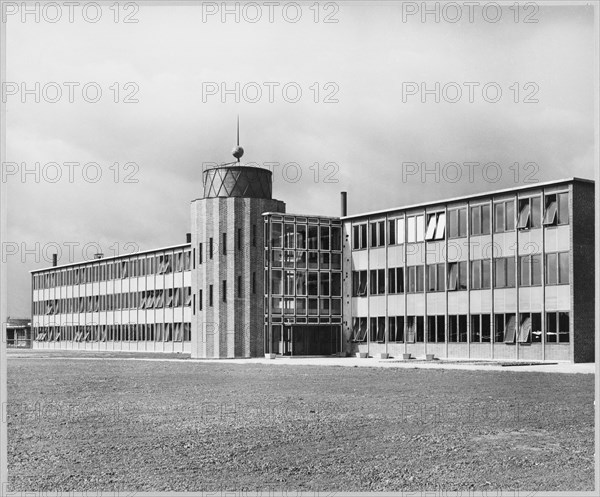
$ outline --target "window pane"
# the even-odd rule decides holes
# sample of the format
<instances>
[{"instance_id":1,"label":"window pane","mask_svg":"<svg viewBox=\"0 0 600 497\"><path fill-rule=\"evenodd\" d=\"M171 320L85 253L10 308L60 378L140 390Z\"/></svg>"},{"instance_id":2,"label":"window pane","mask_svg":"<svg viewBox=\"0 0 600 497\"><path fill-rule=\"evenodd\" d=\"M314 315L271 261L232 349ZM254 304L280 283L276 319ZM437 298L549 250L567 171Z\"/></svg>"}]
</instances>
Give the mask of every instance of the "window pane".
<instances>
[{"instance_id":1,"label":"window pane","mask_svg":"<svg viewBox=\"0 0 600 497\"><path fill-rule=\"evenodd\" d=\"M281 270L275 270L275 269L271 271L271 293L276 295L280 295L283 293L282 272Z\"/></svg>"},{"instance_id":2,"label":"window pane","mask_svg":"<svg viewBox=\"0 0 600 497\"><path fill-rule=\"evenodd\" d=\"M506 260L506 272L507 270L506 279L506 286L510 288L515 287L515 258L509 256Z\"/></svg>"},{"instance_id":3,"label":"window pane","mask_svg":"<svg viewBox=\"0 0 600 497\"><path fill-rule=\"evenodd\" d=\"M311 249L318 249L318 227L316 226L309 225L308 228L308 248Z\"/></svg>"},{"instance_id":4,"label":"window pane","mask_svg":"<svg viewBox=\"0 0 600 497\"><path fill-rule=\"evenodd\" d=\"M436 290L436 265L428 265L428 277L427 290L431 292Z\"/></svg>"},{"instance_id":5,"label":"window pane","mask_svg":"<svg viewBox=\"0 0 600 497\"><path fill-rule=\"evenodd\" d=\"M506 264L505 259L497 259L494 261L495 273L495 288L504 288L506 285L505 270L506 272Z\"/></svg>"},{"instance_id":6,"label":"window pane","mask_svg":"<svg viewBox=\"0 0 600 497\"><path fill-rule=\"evenodd\" d=\"M446 224L446 215L445 213L441 213L438 218L437 227L435 235L435 240L440 240L444 239Z\"/></svg>"},{"instance_id":7,"label":"window pane","mask_svg":"<svg viewBox=\"0 0 600 497\"><path fill-rule=\"evenodd\" d=\"M558 312L558 341L561 343L569 343L569 312Z\"/></svg>"},{"instance_id":8,"label":"window pane","mask_svg":"<svg viewBox=\"0 0 600 497\"><path fill-rule=\"evenodd\" d=\"M370 226L370 247L376 247L377 245L377 224L375 223L371 223Z\"/></svg>"},{"instance_id":9,"label":"window pane","mask_svg":"<svg viewBox=\"0 0 600 497\"><path fill-rule=\"evenodd\" d=\"M429 219L427 227L427 229L425 237L426 240L431 240L433 239L435 234L437 217L436 214L431 214L433 215L429 215Z\"/></svg>"},{"instance_id":10,"label":"window pane","mask_svg":"<svg viewBox=\"0 0 600 497\"><path fill-rule=\"evenodd\" d=\"M354 250L355 250L359 249L360 245L360 235L359 226L353 226L353 244L352 246Z\"/></svg>"},{"instance_id":11,"label":"window pane","mask_svg":"<svg viewBox=\"0 0 600 497\"><path fill-rule=\"evenodd\" d=\"M471 209L471 235L479 235L481 232L481 206L472 206Z\"/></svg>"},{"instance_id":12,"label":"window pane","mask_svg":"<svg viewBox=\"0 0 600 497\"><path fill-rule=\"evenodd\" d=\"M341 296L342 294L342 282L341 273L332 273L331 276L331 295L334 296Z\"/></svg>"},{"instance_id":13,"label":"window pane","mask_svg":"<svg viewBox=\"0 0 600 497\"><path fill-rule=\"evenodd\" d=\"M471 289L481 289L481 261L471 261Z\"/></svg>"},{"instance_id":14,"label":"window pane","mask_svg":"<svg viewBox=\"0 0 600 497\"><path fill-rule=\"evenodd\" d=\"M468 268L466 260L461 262L459 262L459 290L463 290L467 289L467 283L468 273L467 275Z\"/></svg>"},{"instance_id":15,"label":"window pane","mask_svg":"<svg viewBox=\"0 0 600 497\"><path fill-rule=\"evenodd\" d=\"M481 260L482 266L482 283L481 287L484 289L489 289L491 286L491 277L490 264L491 264L489 260L483 260L482 262Z\"/></svg>"},{"instance_id":16,"label":"window pane","mask_svg":"<svg viewBox=\"0 0 600 497\"><path fill-rule=\"evenodd\" d=\"M330 294L330 273L326 272L321 272L320 275L320 295L323 296L329 296Z\"/></svg>"},{"instance_id":17,"label":"window pane","mask_svg":"<svg viewBox=\"0 0 600 497\"><path fill-rule=\"evenodd\" d=\"M397 235L397 240L399 244L401 244L405 243L405 220L404 218L400 218L399 220L398 218Z\"/></svg>"},{"instance_id":18,"label":"window pane","mask_svg":"<svg viewBox=\"0 0 600 497\"><path fill-rule=\"evenodd\" d=\"M379 269L378 272L378 293L380 294L384 294L385 292L385 269Z\"/></svg>"},{"instance_id":19,"label":"window pane","mask_svg":"<svg viewBox=\"0 0 600 497\"><path fill-rule=\"evenodd\" d=\"M449 232L448 234L449 238L454 238L458 237L458 211L456 210L452 210L448 212L449 220Z\"/></svg>"},{"instance_id":20,"label":"window pane","mask_svg":"<svg viewBox=\"0 0 600 497\"><path fill-rule=\"evenodd\" d=\"M559 284L569 284L569 253L558 253L559 273Z\"/></svg>"},{"instance_id":21,"label":"window pane","mask_svg":"<svg viewBox=\"0 0 600 497\"><path fill-rule=\"evenodd\" d=\"M512 200L505 203L505 230L510 231L514 230L515 226L515 222L514 201Z\"/></svg>"},{"instance_id":22,"label":"window pane","mask_svg":"<svg viewBox=\"0 0 600 497\"><path fill-rule=\"evenodd\" d=\"M308 275L308 295L318 295L318 272L310 271Z\"/></svg>"},{"instance_id":23,"label":"window pane","mask_svg":"<svg viewBox=\"0 0 600 497\"><path fill-rule=\"evenodd\" d=\"M367 224L364 224L360 226L360 248L363 249L367 247Z\"/></svg>"},{"instance_id":24,"label":"window pane","mask_svg":"<svg viewBox=\"0 0 600 497\"><path fill-rule=\"evenodd\" d=\"M396 221L395 219L393 220L389 220L388 223L388 242L391 246L396 244Z\"/></svg>"},{"instance_id":25,"label":"window pane","mask_svg":"<svg viewBox=\"0 0 600 497\"><path fill-rule=\"evenodd\" d=\"M541 254L537 254L532 256L531 261L531 285L541 285L542 265L542 258Z\"/></svg>"},{"instance_id":26,"label":"window pane","mask_svg":"<svg viewBox=\"0 0 600 497\"><path fill-rule=\"evenodd\" d=\"M284 228L285 231L284 236L285 248L295 248L294 229L294 225L290 223L285 223Z\"/></svg>"},{"instance_id":27,"label":"window pane","mask_svg":"<svg viewBox=\"0 0 600 497\"><path fill-rule=\"evenodd\" d=\"M330 231L329 226L320 226L320 236L321 250L330 250Z\"/></svg>"},{"instance_id":28,"label":"window pane","mask_svg":"<svg viewBox=\"0 0 600 497\"><path fill-rule=\"evenodd\" d=\"M467 235L467 213L466 208L462 208L458 210L459 218L459 237L463 237Z\"/></svg>"},{"instance_id":29,"label":"window pane","mask_svg":"<svg viewBox=\"0 0 600 497\"><path fill-rule=\"evenodd\" d=\"M519 201L519 213L518 228L528 228L530 225L530 213L531 215L530 208L531 208L530 204L529 199L523 199Z\"/></svg>"},{"instance_id":30,"label":"window pane","mask_svg":"<svg viewBox=\"0 0 600 497\"><path fill-rule=\"evenodd\" d=\"M296 228L296 248L301 249L305 249L306 247L306 229L307 229L306 225L297 225Z\"/></svg>"},{"instance_id":31,"label":"window pane","mask_svg":"<svg viewBox=\"0 0 600 497\"><path fill-rule=\"evenodd\" d=\"M423 292L424 290L424 265L420 265L416 267L416 291L419 292Z\"/></svg>"},{"instance_id":32,"label":"window pane","mask_svg":"<svg viewBox=\"0 0 600 497\"><path fill-rule=\"evenodd\" d=\"M546 283L549 285L555 285L558 283L557 264L557 254L552 253L546 255Z\"/></svg>"},{"instance_id":33,"label":"window pane","mask_svg":"<svg viewBox=\"0 0 600 497\"><path fill-rule=\"evenodd\" d=\"M481 233L484 234L489 234L490 232L490 204L486 204L481 206Z\"/></svg>"},{"instance_id":34,"label":"window pane","mask_svg":"<svg viewBox=\"0 0 600 497\"><path fill-rule=\"evenodd\" d=\"M444 291L445 289L445 265L444 263L441 263L437 264L437 290L440 291Z\"/></svg>"},{"instance_id":35,"label":"window pane","mask_svg":"<svg viewBox=\"0 0 600 497\"><path fill-rule=\"evenodd\" d=\"M341 250L341 228L338 226L332 226L331 229L331 250Z\"/></svg>"},{"instance_id":36,"label":"window pane","mask_svg":"<svg viewBox=\"0 0 600 497\"><path fill-rule=\"evenodd\" d=\"M569 224L569 210L568 203L569 193L559 193L558 196L558 224Z\"/></svg>"},{"instance_id":37,"label":"window pane","mask_svg":"<svg viewBox=\"0 0 600 497\"><path fill-rule=\"evenodd\" d=\"M530 286L530 263L529 256L519 256L520 272L520 286Z\"/></svg>"},{"instance_id":38,"label":"window pane","mask_svg":"<svg viewBox=\"0 0 600 497\"><path fill-rule=\"evenodd\" d=\"M557 203L555 195L546 196L546 209L544 217L543 223L551 225L555 223L557 215Z\"/></svg>"},{"instance_id":39,"label":"window pane","mask_svg":"<svg viewBox=\"0 0 600 497\"><path fill-rule=\"evenodd\" d=\"M414 216L411 216L407 218L407 243L411 243L416 241L416 221Z\"/></svg>"},{"instance_id":40,"label":"window pane","mask_svg":"<svg viewBox=\"0 0 600 497\"><path fill-rule=\"evenodd\" d=\"M418 215L420 216L416 216L416 240L419 241L423 241L424 239L424 215Z\"/></svg>"},{"instance_id":41,"label":"window pane","mask_svg":"<svg viewBox=\"0 0 600 497\"><path fill-rule=\"evenodd\" d=\"M542 224L541 213L541 196L536 196L531 199L531 228L540 228Z\"/></svg>"},{"instance_id":42,"label":"window pane","mask_svg":"<svg viewBox=\"0 0 600 497\"><path fill-rule=\"evenodd\" d=\"M282 248L282 223L272 223L271 228L271 243L272 247L278 248Z\"/></svg>"},{"instance_id":43,"label":"window pane","mask_svg":"<svg viewBox=\"0 0 600 497\"><path fill-rule=\"evenodd\" d=\"M558 341L557 328L557 314L554 312L550 312L546 314L546 342L551 343L555 343Z\"/></svg>"},{"instance_id":44,"label":"window pane","mask_svg":"<svg viewBox=\"0 0 600 497\"><path fill-rule=\"evenodd\" d=\"M504 203L495 204L494 223L494 232L503 232L505 223L504 216Z\"/></svg>"}]
</instances>

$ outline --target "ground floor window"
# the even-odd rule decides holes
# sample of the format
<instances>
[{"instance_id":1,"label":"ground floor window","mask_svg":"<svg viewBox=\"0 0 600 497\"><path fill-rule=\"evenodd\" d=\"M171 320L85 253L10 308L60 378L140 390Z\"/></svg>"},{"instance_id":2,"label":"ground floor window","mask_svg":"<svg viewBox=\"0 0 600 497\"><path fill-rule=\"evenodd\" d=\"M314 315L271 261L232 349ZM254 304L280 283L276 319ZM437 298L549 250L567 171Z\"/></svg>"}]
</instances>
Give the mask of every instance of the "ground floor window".
<instances>
[{"instance_id":1,"label":"ground floor window","mask_svg":"<svg viewBox=\"0 0 600 497\"><path fill-rule=\"evenodd\" d=\"M491 316L488 314L472 314L471 317L471 342L476 343L480 342L485 343L489 343L491 340Z\"/></svg>"},{"instance_id":2,"label":"ground floor window","mask_svg":"<svg viewBox=\"0 0 600 497\"><path fill-rule=\"evenodd\" d=\"M546 343L568 343L570 340L569 312L561 311L556 312L546 312Z\"/></svg>"}]
</instances>

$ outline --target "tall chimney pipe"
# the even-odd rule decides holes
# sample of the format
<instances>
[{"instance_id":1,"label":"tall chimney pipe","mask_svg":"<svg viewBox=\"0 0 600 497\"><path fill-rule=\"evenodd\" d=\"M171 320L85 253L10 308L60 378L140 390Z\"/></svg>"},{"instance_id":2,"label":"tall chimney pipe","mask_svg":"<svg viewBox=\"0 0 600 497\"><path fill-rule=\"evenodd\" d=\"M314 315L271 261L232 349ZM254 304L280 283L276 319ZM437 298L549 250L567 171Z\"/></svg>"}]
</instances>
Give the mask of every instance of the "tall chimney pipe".
<instances>
[{"instance_id":1,"label":"tall chimney pipe","mask_svg":"<svg viewBox=\"0 0 600 497\"><path fill-rule=\"evenodd\" d=\"M55 253L53 254L52 255L52 266L55 267L57 266L57 254Z\"/></svg>"},{"instance_id":2,"label":"tall chimney pipe","mask_svg":"<svg viewBox=\"0 0 600 497\"><path fill-rule=\"evenodd\" d=\"M341 215L342 217L347 216L347 192L343 191L342 193L341 191Z\"/></svg>"}]
</instances>

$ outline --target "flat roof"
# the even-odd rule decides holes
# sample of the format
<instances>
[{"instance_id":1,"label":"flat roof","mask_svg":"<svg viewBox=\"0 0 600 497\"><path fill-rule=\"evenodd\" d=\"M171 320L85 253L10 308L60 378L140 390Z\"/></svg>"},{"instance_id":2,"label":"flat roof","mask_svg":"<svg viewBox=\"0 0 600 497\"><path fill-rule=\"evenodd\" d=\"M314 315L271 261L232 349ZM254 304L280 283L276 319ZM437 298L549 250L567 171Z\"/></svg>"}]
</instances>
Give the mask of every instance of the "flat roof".
<instances>
[{"instance_id":1,"label":"flat roof","mask_svg":"<svg viewBox=\"0 0 600 497\"><path fill-rule=\"evenodd\" d=\"M433 201L424 202L374 211L344 216L341 217L342 221L379 215L397 211L403 211L430 206L455 202L460 202L478 198L504 194L519 191L536 189L552 185L557 185L563 183L570 183L577 182L594 184L594 180L576 177L572 177L559 180L555 180L516 187L502 189L472 194Z\"/></svg>"},{"instance_id":2,"label":"flat roof","mask_svg":"<svg viewBox=\"0 0 600 497\"><path fill-rule=\"evenodd\" d=\"M299 214L289 213L273 212L269 211L262 214L263 216L272 215L286 216L295 217L316 218L321 219L338 220L342 219L338 216L327 216L321 215Z\"/></svg>"},{"instance_id":3,"label":"flat roof","mask_svg":"<svg viewBox=\"0 0 600 497\"><path fill-rule=\"evenodd\" d=\"M90 260L48 267L46 268L31 270L28 272L33 273L46 271L65 268L77 266L87 265L95 263L101 263L105 261L112 261L123 258L129 258L156 252L159 252L187 247L191 247L191 243L181 244L154 249L144 250L132 253L99 258Z\"/></svg>"}]
</instances>

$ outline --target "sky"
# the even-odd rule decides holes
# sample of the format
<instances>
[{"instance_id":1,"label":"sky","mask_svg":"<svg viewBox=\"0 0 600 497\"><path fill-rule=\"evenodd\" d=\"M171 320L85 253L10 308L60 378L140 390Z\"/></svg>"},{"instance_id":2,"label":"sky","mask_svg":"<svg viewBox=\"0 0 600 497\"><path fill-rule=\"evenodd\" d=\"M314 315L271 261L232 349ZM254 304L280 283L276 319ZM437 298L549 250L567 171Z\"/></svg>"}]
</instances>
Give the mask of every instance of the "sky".
<instances>
[{"instance_id":1,"label":"sky","mask_svg":"<svg viewBox=\"0 0 600 497\"><path fill-rule=\"evenodd\" d=\"M539 9L472 10L458 1L460 12L436 3L439 13L422 16L422 2L328 2L312 8L313 2L272 6L258 1L250 7L231 5L228 15L220 2L177 4L131 3L129 7L72 10L58 2L61 12L49 8L22 18L22 12L6 12L6 83L2 91L6 120L6 146L2 180L7 190L7 236L3 256L8 264L8 314L13 317L30 316L30 270L49 266L52 252L59 250L59 264L89 259L100 249L106 256L184 243L189 228L191 200L202 197L202 171L208 164L232 161L231 151L236 142L236 117L240 115L240 143L246 150L241 162L273 170L273 197L285 201L287 212L339 216L339 192L347 191L350 214L575 176L594 179L594 20L592 7L539 5Z\"/></svg>"}]
</instances>

